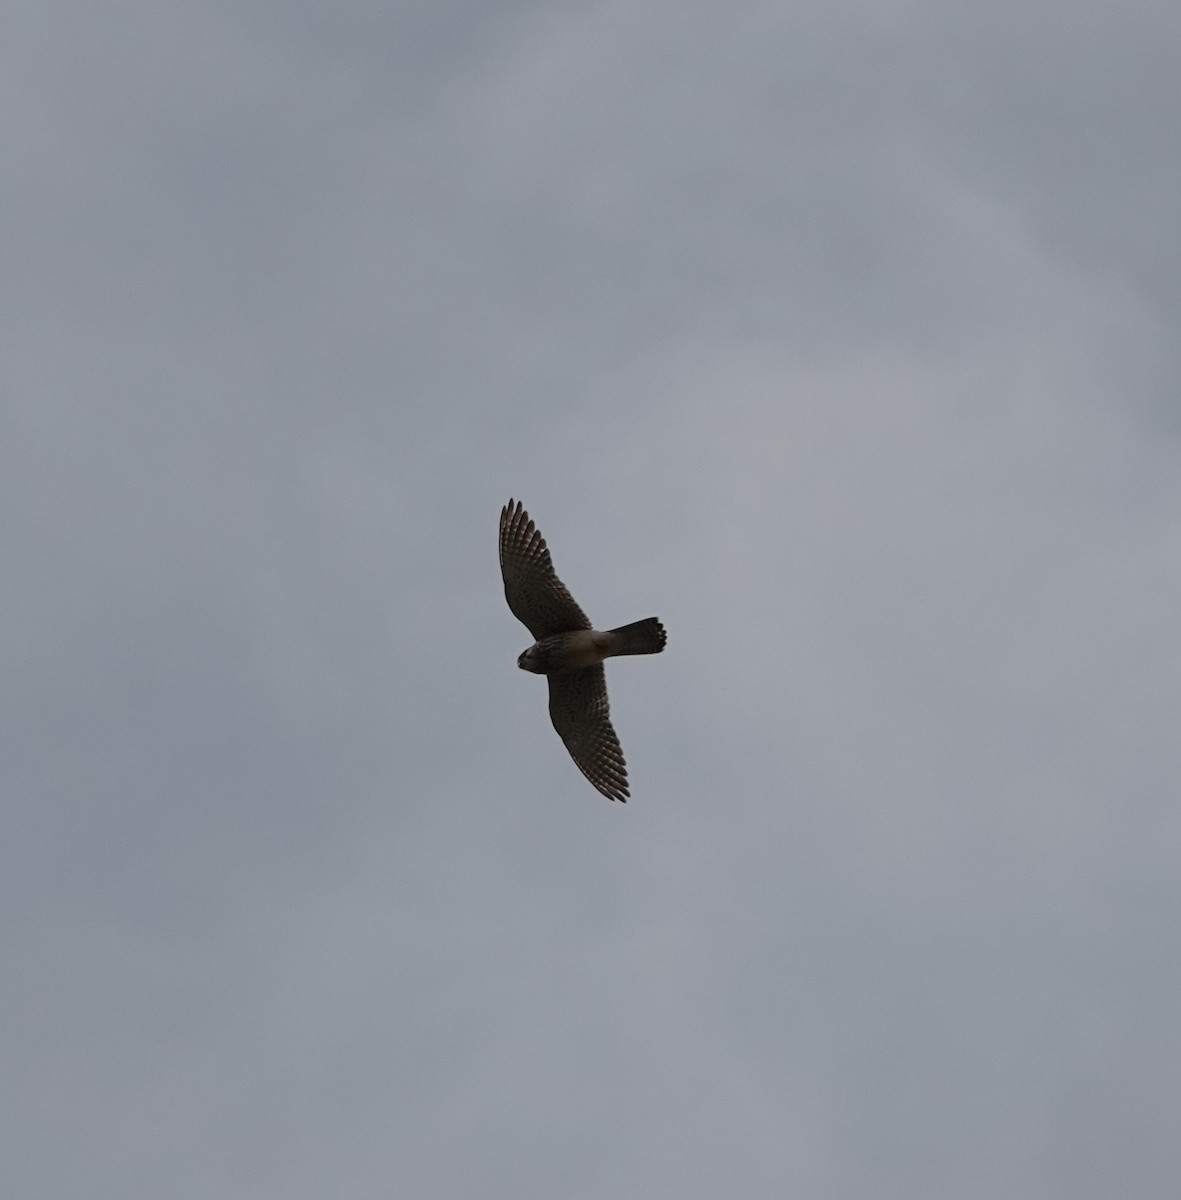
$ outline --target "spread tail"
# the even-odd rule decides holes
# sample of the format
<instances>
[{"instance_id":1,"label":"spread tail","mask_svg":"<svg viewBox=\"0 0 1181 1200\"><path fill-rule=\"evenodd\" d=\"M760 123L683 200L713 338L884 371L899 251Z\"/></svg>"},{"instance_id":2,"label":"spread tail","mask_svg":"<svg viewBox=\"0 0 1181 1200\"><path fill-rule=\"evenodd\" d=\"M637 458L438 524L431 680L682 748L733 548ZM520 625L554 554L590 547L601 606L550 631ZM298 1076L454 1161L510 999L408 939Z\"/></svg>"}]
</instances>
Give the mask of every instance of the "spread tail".
<instances>
[{"instance_id":1,"label":"spread tail","mask_svg":"<svg viewBox=\"0 0 1181 1200\"><path fill-rule=\"evenodd\" d=\"M614 645L609 654L613 655L634 655L659 653L666 647L666 632L660 621L652 617L608 631L614 636Z\"/></svg>"}]
</instances>

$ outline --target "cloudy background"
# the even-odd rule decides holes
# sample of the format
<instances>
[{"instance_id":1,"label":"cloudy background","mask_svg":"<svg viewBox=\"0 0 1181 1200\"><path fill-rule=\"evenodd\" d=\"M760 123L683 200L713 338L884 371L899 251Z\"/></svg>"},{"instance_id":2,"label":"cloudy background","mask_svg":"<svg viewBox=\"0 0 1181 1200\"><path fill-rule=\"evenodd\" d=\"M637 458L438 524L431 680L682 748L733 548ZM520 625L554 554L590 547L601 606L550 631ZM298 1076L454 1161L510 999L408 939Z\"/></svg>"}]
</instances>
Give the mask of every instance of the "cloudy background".
<instances>
[{"instance_id":1,"label":"cloudy background","mask_svg":"<svg viewBox=\"0 0 1181 1200\"><path fill-rule=\"evenodd\" d=\"M436 3L14 0L2 38L3 361L0 437L0 806L0 1173L13 1200L609 1198L1173 1199L1181 1186L1181 634L1181 142L1181 17L1157 0L996 3ZM504 607L494 547L498 509L519 496L547 536L564 580L601 625L660 614L671 635L666 655L611 665L613 712L632 769L633 803L610 805L579 776L547 723L544 685L513 665L529 638Z\"/></svg>"}]
</instances>

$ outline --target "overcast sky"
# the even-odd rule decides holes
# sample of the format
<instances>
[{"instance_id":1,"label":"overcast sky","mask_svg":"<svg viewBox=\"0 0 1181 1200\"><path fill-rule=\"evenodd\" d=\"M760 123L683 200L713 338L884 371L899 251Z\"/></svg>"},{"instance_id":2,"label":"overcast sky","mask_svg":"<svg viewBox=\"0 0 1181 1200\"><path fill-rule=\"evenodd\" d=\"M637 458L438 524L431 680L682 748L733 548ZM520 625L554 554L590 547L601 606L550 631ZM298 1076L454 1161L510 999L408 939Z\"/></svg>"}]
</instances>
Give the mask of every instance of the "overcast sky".
<instances>
[{"instance_id":1,"label":"overcast sky","mask_svg":"<svg viewBox=\"0 0 1181 1200\"><path fill-rule=\"evenodd\" d=\"M1181 1191L1181 233L1181 14L1159 0L938 4L897 0L552 3L11 0L0 40L3 362L0 426L0 931L0 1191L14 1200L718 1200L1174 1200ZM612 712L631 768L632 803L608 803L576 771L548 722L544 683L514 666L530 638L505 607L495 551L498 511L519 497L548 538L559 573L600 628L658 614L670 634L664 655L609 663Z\"/></svg>"}]
</instances>

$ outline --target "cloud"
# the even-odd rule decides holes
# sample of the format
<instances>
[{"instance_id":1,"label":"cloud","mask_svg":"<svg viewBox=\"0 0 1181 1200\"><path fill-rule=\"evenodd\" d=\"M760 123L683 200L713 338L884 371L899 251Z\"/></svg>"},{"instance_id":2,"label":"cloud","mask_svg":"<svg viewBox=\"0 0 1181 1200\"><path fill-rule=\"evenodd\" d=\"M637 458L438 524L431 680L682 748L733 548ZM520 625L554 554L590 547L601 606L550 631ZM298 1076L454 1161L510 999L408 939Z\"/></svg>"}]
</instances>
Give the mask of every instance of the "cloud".
<instances>
[{"instance_id":1,"label":"cloud","mask_svg":"<svg viewBox=\"0 0 1181 1200\"><path fill-rule=\"evenodd\" d=\"M1148 5L960 13L861 5L703 13L631 4L398 13L363 5L118 11L97 23L28 9L4 51L11 171L22 234L4 278L9 398L0 457L4 523L4 869L8 1170L21 1194L672 1196L808 1194L1166 1196L1176 1174L1177 974L1166 948L1176 917L1177 512L1175 179L1164 151L1175 29ZM523 498L583 607L606 624L658 613L671 638L660 660L610 666L612 706L635 786L626 811L598 801L549 729L542 686L512 667L526 637L501 600L493 530L509 494Z\"/></svg>"}]
</instances>

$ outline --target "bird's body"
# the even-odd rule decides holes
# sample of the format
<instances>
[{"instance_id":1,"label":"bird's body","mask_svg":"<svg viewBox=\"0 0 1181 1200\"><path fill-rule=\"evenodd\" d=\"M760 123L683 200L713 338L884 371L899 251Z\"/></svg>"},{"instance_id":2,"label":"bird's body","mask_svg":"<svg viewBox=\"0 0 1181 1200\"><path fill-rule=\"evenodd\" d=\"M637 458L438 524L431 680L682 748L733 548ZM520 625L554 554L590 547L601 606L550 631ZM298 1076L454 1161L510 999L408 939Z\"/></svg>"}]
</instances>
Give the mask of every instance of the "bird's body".
<instances>
[{"instance_id":1,"label":"bird's body","mask_svg":"<svg viewBox=\"0 0 1181 1200\"><path fill-rule=\"evenodd\" d=\"M518 665L521 669L537 674L550 675L594 666L602 662L609 654L610 635L594 630L577 630L567 633L559 633L540 639L519 656Z\"/></svg>"},{"instance_id":2,"label":"bird's body","mask_svg":"<svg viewBox=\"0 0 1181 1200\"><path fill-rule=\"evenodd\" d=\"M610 656L660 653L666 644L666 632L658 619L650 618L608 631L597 631L554 572L546 543L519 502L510 501L502 511L500 523L500 559L506 597L511 610L533 634L536 642L518 657L519 668L549 677L551 720L575 762L595 787L607 797L625 802L629 794L625 762L609 716L603 661Z\"/></svg>"},{"instance_id":3,"label":"bird's body","mask_svg":"<svg viewBox=\"0 0 1181 1200\"><path fill-rule=\"evenodd\" d=\"M523 669L534 673L548 675L595 666L612 656L659 653L665 646L664 628L656 618L649 619L609 631L581 630L551 635L541 639L521 654L517 664Z\"/></svg>"}]
</instances>

